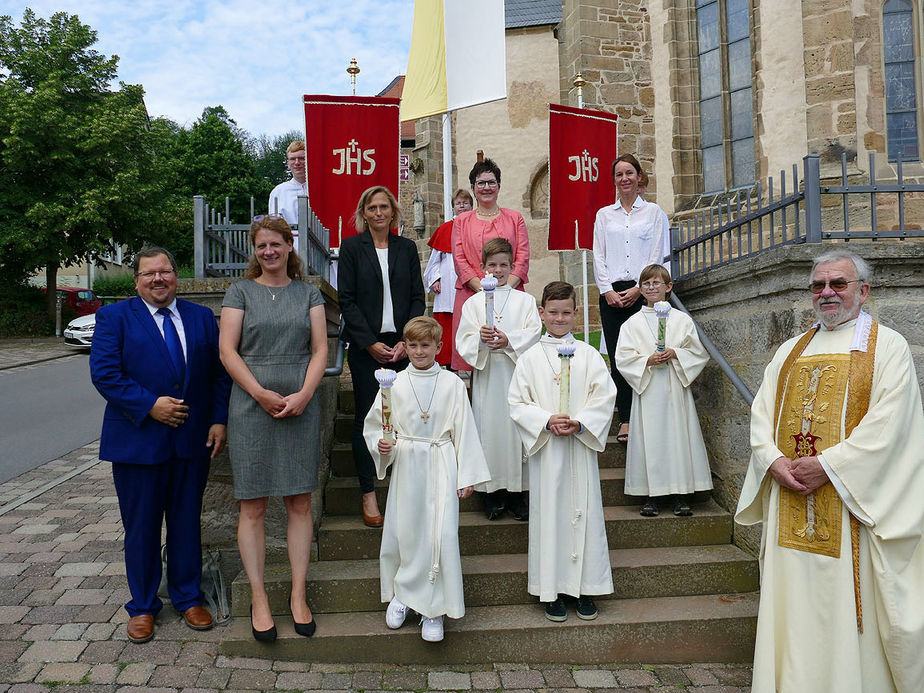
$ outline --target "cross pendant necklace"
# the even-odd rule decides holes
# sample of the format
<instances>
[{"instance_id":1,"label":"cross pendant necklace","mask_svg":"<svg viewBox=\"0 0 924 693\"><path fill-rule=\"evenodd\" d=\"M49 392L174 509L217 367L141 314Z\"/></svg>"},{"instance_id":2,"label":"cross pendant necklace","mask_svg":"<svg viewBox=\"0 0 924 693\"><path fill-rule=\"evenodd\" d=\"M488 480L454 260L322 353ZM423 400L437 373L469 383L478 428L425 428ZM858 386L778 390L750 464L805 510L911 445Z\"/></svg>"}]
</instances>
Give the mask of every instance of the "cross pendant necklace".
<instances>
[{"instance_id":1,"label":"cross pendant necklace","mask_svg":"<svg viewBox=\"0 0 924 693\"><path fill-rule=\"evenodd\" d=\"M420 413L420 417L426 425L430 417L429 410L433 402L438 384L439 375L438 373L435 379L432 393L426 409L424 409L420 403L420 401L413 383L413 375L408 380Z\"/></svg>"},{"instance_id":2,"label":"cross pendant necklace","mask_svg":"<svg viewBox=\"0 0 924 693\"><path fill-rule=\"evenodd\" d=\"M553 374L553 380L555 383L560 385L561 381L561 374L560 370L556 372L552 363L549 359L548 355L545 349L542 345L542 352Z\"/></svg>"}]
</instances>

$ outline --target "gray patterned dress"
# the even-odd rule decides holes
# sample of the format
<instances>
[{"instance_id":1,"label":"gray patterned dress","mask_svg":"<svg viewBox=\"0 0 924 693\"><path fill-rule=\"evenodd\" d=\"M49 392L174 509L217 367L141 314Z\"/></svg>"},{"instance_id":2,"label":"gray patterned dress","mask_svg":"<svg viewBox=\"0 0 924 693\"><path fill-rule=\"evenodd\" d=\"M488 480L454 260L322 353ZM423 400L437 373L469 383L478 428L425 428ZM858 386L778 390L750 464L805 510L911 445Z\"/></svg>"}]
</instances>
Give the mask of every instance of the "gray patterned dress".
<instances>
[{"instance_id":1,"label":"gray patterned dress","mask_svg":"<svg viewBox=\"0 0 924 693\"><path fill-rule=\"evenodd\" d=\"M318 399L313 398L300 416L274 419L248 394L235 383L232 390L229 411L228 434L235 498L245 499L302 494L317 489L320 451ZM310 344L311 332L309 312L312 307L324 303L320 293L314 285L294 280L287 286L269 288L246 278L233 283L226 292L222 306L244 310L243 324L238 352L258 382L264 387L285 396L302 388L311 354Z\"/></svg>"}]
</instances>

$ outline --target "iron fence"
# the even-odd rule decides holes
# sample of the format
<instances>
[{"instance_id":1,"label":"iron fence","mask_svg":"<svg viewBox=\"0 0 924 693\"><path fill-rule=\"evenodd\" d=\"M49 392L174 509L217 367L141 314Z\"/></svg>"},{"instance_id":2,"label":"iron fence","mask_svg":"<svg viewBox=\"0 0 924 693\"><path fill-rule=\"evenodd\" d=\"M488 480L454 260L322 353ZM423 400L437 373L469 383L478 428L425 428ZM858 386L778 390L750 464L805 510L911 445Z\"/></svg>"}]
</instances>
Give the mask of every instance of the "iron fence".
<instances>
[{"instance_id":1,"label":"iron fence","mask_svg":"<svg viewBox=\"0 0 924 693\"><path fill-rule=\"evenodd\" d=\"M251 223L232 223L230 216L230 201L225 197L225 208L223 212L209 205L203 196L194 196L194 249L196 278L215 277L240 277L247 266L251 250L248 236ZM298 199L299 222L291 227L299 239L297 252L304 262L308 273L322 277L326 281L330 281L330 232L321 223L308 206L308 198L302 195ZM252 219L254 208L254 201L251 197L250 208Z\"/></svg>"},{"instance_id":2,"label":"iron fence","mask_svg":"<svg viewBox=\"0 0 924 693\"><path fill-rule=\"evenodd\" d=\"M765 186L760 182L749 188L736 191L725 200L672 227L672 266L676 279L684 279L756 254L766 249L782 245L802 243L820 243L825 240L870 240L923 238L924 210L913 225L908 223L906 211L910 200L924 209L924 184L905 181L902 160L896 161L896 179L881 183L876 176L876 155L871 151L866 182L849 181L847 154L842 154L840 184L821 183L819 155L809 155L803 158L803 174L800 182L798 166L794 164L788 182L786 172L781 170L778 188L771 176Z\"/></svg>"}]
</instances>

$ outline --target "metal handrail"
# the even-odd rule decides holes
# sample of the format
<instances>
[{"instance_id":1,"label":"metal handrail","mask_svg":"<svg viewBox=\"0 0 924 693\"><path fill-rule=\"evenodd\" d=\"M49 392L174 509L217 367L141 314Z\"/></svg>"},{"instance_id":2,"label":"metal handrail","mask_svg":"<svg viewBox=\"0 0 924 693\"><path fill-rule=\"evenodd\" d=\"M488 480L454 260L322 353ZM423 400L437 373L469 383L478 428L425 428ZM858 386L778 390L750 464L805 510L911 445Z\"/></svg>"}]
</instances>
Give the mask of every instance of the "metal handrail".
<instances>
[{"instance_id":1,"label":"metal handrail","mask_svg":"<svg viewBox=\"0 0 924 693\"><path fill-rule=\"evenodd\" d=\"M344 336L345 326L341 317L341 323L337 335L332 335L328 332L328 338L336 336L338 341L335 363L325 369L323 377L338 376L342 374L344 362L346 341Z\"/></svg>"},{"instance_id":2,"label":"metal handrail","mask_svg":"<svg viewBox=\"0 0 924 693\"><path fill-rule=\"evenodd\" d=\"M672 292L670 299L674 306L691 317L695 326L701 342L707 351L723 372L729 379L746 402L749 407L753 404L754 395L744 383L736 372L724 357L700 325L690 314L675 292Z\"/></svg>"}]
</instances>

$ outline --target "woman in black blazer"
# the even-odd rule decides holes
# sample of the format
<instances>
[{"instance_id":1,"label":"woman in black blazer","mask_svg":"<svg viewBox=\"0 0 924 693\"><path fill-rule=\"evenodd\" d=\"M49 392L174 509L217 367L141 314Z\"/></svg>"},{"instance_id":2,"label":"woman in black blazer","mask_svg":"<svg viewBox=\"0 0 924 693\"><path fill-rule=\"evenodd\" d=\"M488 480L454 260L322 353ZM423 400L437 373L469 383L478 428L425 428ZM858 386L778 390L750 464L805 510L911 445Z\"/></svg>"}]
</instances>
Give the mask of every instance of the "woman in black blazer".
<instances>
[{"instance_id":1,"label":"woman in black blazer","mask_svg":"<svg viewBox=\"0 0 924 693\"><path fill-rule=\"evenodd\" d=\"M367 526L381 527L384 520L378 506L374 490L374 464L363 439L363 423L378 391L375 370L382 367L403 370L408 364L404 343L401 338L405 324L412 318L423 315L425 310L425 296L418 252L414 242L390 232L398 226L401 215L397 200L390 190L382 186L374 186L363 192L357 206L354 223L361 233L343 240L339 254L338 287L341 311L349 344L348 357L354 392L355 408L352 448L361 490L363 520Z\"/></svg>"}]
</instances>

